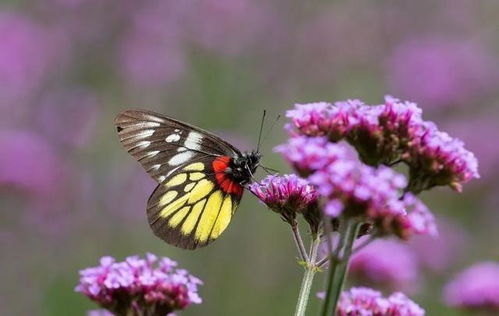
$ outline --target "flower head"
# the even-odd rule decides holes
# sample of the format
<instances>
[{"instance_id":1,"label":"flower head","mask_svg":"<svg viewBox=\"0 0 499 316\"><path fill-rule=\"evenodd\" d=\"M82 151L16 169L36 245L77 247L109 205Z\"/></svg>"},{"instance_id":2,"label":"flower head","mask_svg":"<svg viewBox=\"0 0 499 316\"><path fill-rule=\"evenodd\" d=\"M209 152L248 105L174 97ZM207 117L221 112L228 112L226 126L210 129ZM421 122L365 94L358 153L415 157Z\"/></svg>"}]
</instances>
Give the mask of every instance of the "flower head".
<instances>
[{"instance_id":1,"label":"flower head","mask_svg":"<svg viewBox=\"0 0 499 316\"><path fill-rule=\"evenodd\" d=\"M499 312L499 263L495 262L482 262L476 264L462 272L452 281L445 287L444 294L445 301L452 306L471 309L477 309L490 310Z\"/></svg>"},{"instance_id":2,"label":"flower head","mask_svg":"<svg viewBox=\"0 0 499 316\"><path fill-rule=\"evenodd\" d=\"M402 315L407 316L421 316L425 315L425 311L419 306L402 293L398 292L394 293L385 299L380 292L368 288L358 287L343 292L340 298L336 315L339 316L367 315L380 316L398 316ZM319 293L319 297L323 297L323 293Z\"/></svg>"},{"instance_id":3,"label":"flower head","mask_svg":"<svg viewBox=\"0 0 499 316\"><path fill-rule=\"evenodd\" d=\"M198 304L202 302L197 292L198 285L203 284L200 280L190 274L185 270L176 268L177 263L165 257L159 259L154 255L148 254L145 259L135 256L128 257L122 262L117 262L111 257L101 257L100 266L88 268L80 271L80 282L74 290L82 293L103 307L116 314L123 314L132 309L139 309L143 312L152 311L161 314L166 314L176 310L185 308L192 303Z\"/></svg>"},{"instance_id":4,"label":"flower head","mask_svg":"<svg viewBox=\"0 0 499 316\"><path fill-rule=\"evenodd\" d=\"M435 237L438 235L437 226L433 215L423 202L410 193L406 193L401 201L403 208L398 212L393 212L393 210L388 208L380 212L375 218L375 224L378 234L383 235L393 234L403 239L408 239L414 235L426 235L431 237Z\"/></svg>"},{"instance_id":5,"label":"flower head","mask_svg":"<svg viewBox=\"0 0 499 316\"><path fill-rule=\"evenodd\" d=\"M360 215L372 217L380 212L390 210L394 213L398 213L404 207L399 201L399 191L405 187L406 182L403 176L386 167L381 167L377 169L367 166L353 159L338 159L333 163L311 175L309 178L311 183L317 187L318 192L329 200L326 204L325 209L326 216L337 217L345 212L356 216Z\"/></svg>"},{"instance_id":6,"label":"flower head","mask_svg":"<svg viewBox=\"0 0 499 316\"><path fill-rule=\"evenodd\" d=\"M464 143L460 140L452 137L446 133L438 130L434 124L427 123L421 129L419 138L415 138L414 144L411 149L410 158L408 163L410 167L410 175L411 181L408 188L415 193L439 185L448 185L455 190L460 192L463 184L469 181L473 178L479 178L478 167L478 163L476 158L473 153L464 148Z\"/></svg>"},{"instance_id":7,"label":"flower head","mask_svg":"<svg viewBox=\"0 0 499 316\"><path fill-rule=\"evenodd\" d=\"M320 219L318 211L318 195L314 187L308 183L305 179L300 178L293 174L282 176L270 175L258 183L254 183L250 185L250 190L265 204L272 210L280 214L286 222L295 225L296 214L301 212L316 233Z\"/></svg>"},{"instance_id":8,"label":"flower head","mask_svg":"<svg viewBox=\"0 0 499 316\"><path fill-rule=\"evenodd\" d=\"M320 102L304 104L296 104L294 109L287 111L286 116L291 119L292 123L287 125L287 129L293 134L312 136L325 136L334 142L344 138L354 125L352 119L353 113L363 106L363 102L356 100L347 100L349 101L339 102L333 104L325 102Z\"/></svg>"},{"instance_id":9,"label":"flower head","mask_svg":"<svg viewBox=\"0 0 499 316\"><path fill-rule=\"evenodd\" d=\"M298 136L290 139L289 138L288 143L275 147L275 151L281 153L284 157L300 175L307 176L316 171L324 168L336 160L347 156L347 148L341 144L335 144L328 142L328 139L324 137L312 137Z\"/></svg>"}]
</instances>

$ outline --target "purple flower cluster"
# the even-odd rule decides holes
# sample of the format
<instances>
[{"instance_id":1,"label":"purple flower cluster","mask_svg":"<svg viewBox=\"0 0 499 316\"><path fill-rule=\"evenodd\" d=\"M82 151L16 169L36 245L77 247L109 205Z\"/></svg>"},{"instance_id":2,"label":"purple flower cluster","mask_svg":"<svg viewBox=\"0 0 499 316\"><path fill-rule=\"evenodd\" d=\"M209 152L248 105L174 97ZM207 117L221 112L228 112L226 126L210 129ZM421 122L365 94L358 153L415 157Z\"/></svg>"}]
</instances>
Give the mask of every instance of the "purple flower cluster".
<instances>
[{"instance_id":1,"label":"purple flower cluster","mask_svg":"<svg viewBox=\"0 0 499 316\"><path fill-rule=\"evenodd\" d=\"M471 309L489 310L499 312L499 263L495 262L482 262L472 266L461 273L445 287L444 294L445 301L452 306Z\"/></svg>"},{"instance_id":2,"label":"purple flower cluster","mask_svg":"<svg viewBox=\"0 0 499 316\"><path fill-rule=\"evenodd\" d=\"M332 104L323 102L297 105L295 109L287 111L287 116L293 121L288 127L293 137L300 135L316 137L325 135L332 143L343 139L349 142L357 151L361 160L368 165L377 166L384 164L390 166L400 162L406 163L410 169L410 179L407 189L416 193L440 185L448 185L460 192L462 184L479 177L477 160L471 152L465 149L462 141L451 137L446 133L439 131L434 123L422 120L422 111L415 103L407 102L402 102L397 99L387 96L384 104L374 106L364 104L357 100L353 101L339 102Z\"/></svg>"},{"instance_id":3,"label":"purple flower cluster","mask_svg":"<svg viewBox=\"0 0 499 316\"><path fill-rule=\"evenodd\" d=\"M185 270L176 268L177 263L165 257L158 259L154 254L147 254L145 259L134 256L128 257L122 262L116 262L114 258L106 256L100 259L100 266L88 268L80 271L80 282L75 290L82 293L101 306L116 314L124 314L128 311L141 312L141 314L148 314L152 311L159 315L165 315L175 310L186 308L189 304L201 304L201 299L198 294L198 285L203 284L200 280L190 274Z\"/></svg>"},{"instance_id":4,"label":"purple flower cluster","mask_svg":"<svg viewBox=\"0 0 499 316\"><path fill-rule=\"evenodd\" d=\"M280 146L276 149L302 174L310 174L308 178L311 184L315 185L319 194L327 199L324 209L326 215L335 218L343 216L361 216L376 226L378 235L393 234L405 239L414 234L427 234L434 235L436 230L432 215L422 203L409 193L405 194L404 199L400 199L400 192L405 188L407 183L404 176L385 166L375 168L368 166L348 155L348 150L344 144L328 142L326 138L320 137L301 137L290 138L288 143Z\"/></svg>"},{"instance_id":5,"label":"purple flower cluster","mask_svg":"<svg viewBox=\"0 0 499 316\"><path fill-rule=\"evenodd\" d=\"M296 225L296 214L301 213L310 225L313 231L317 232L318 227L320 220L320 215L318 207L318 194L313 186L307 180L300 178L293 174L280 176L270 175L261 181L250 185L250 191L254 194L265 204L272 210L280 214L284 220L292 225Z\"/></svg>"},{"instance_id":6,"label":"purple flower cluster","mask_svg":"<svg viewBox=\"0 0 499 316\"><path fill-rule=\"evenodd\" d=\"M343 292L340 298L336 315L339 316L359 316L363 315L382 316L421 316L425 315L425 311L419 306L402 293L398 292L392 294L386 298L379 292L368 288L358 287ZM323 293L319 293L319 297L323 297Z\"/></svg>"}]
</instances>

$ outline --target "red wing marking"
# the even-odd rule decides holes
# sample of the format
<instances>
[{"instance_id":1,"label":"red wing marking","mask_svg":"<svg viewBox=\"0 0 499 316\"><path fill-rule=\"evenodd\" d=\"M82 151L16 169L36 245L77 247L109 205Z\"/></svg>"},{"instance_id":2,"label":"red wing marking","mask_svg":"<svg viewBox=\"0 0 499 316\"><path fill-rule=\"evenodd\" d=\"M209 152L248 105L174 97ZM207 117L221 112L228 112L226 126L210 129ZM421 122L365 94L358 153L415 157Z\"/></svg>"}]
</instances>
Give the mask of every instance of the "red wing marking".
<instances>
[{"instance_id":1,"label":"red wing marking","mask_svg":"<svg viewBox=\"0 0 499 316\"><path fill-rule=\"evenodd\" d=\"M231 157L226 156L222 156L215 159L212 164L213 169L215 173L216 180L223 191L228 194L234 194L238 196L241 196L243 192L242 186L238 183L230 179L226 173L226 171L229 165Z\"/></svg>"}]
</instances>

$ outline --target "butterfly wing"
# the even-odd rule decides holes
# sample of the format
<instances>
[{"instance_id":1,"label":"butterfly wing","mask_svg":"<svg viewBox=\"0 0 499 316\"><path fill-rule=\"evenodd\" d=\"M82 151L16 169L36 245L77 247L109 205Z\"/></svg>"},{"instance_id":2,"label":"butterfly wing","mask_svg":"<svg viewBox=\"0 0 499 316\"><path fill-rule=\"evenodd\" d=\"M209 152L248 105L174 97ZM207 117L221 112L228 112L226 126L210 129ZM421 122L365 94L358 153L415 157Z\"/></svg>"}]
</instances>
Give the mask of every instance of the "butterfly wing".
<instances>
[{"instance_id":1,"label":"butterfly wing","mask_svg":"<svg viewBox=\"0 0 499 316\"><path fill-rule=\"evenodd\" d=\"M193 161L203 160L207 157L226 156L240 156L240 151L220 138L206 131L183 122L146 110L128 110L121 113L115 118L115 122L121 142L126 149L145 169L157 182L162 183L167 176L183 165Z\"/></svg>"},{"instance_id":2,"label":"butterfly wing","mask_svg":"<svg viewBox=\"0 0 499 316\"><path fill-rule=\"evenodd\" d=\"M155 234L168 243L182 248L193 249L206 245L220 236L228 225L242 197L242 187L236 183L231 183L232 188L228 188L226 184L222 187L217 180L213 162L222 156L226 160L240 155L239 150L213 134L188 124L149 111L137 110L129 110L118 115L115 120L121 142L127 150L159 184L148 200L147 213L150 226Z\"/></svg>"},{"instance_id":3,"label":"butterfly wing","mask_svg":"<svg viewBox=\"0 0 499 316\"><path fill-rule=\"evenodd\" d=\"M227 193L222 187L218 185L212 169L212 159L205 159L188 164L167 177L163 184L158 185L148 201L147 211L149 223L155 234L168 243L182 248L193 249L204 246L218 238L228 225L238 205L242 195L242 187L239 194Z\"/></svg>"}]
</instances>

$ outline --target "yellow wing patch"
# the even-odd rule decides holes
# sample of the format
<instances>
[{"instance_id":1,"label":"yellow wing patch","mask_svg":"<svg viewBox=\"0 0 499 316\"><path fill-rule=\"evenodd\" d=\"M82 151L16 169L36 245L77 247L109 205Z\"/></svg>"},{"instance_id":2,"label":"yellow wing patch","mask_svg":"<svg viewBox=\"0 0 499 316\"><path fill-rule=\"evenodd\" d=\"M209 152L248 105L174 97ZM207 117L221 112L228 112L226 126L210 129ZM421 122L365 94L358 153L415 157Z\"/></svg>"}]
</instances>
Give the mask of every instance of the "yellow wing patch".
<instances>
[{"instance_id":1,"label":"yellow wing patch","mask_svg":"<svg viewBox=\"0 0 499 316\"><path fill-rule=\"evenodd\" d=\"M205 167L203 163L199 162L188 165L182 169L188 171L203 171Z\"/></svg>"},{"instance_id":2,"label":"yellow wing patch","mask_svg":"<svg viewBox=\"0 0 499 316\"><path fill-rule=\"evenodd\" d=\"M232 215L233 211L232 200L230 196L226 196L222 204L219 212L218 217L215 222L211 233L210 238L214 239L219 237L220 235L226 228L230 222Z\"/></svg>"},{"instance_id":3,"label":"yellow wing patch","mask_svg":"<svg viewBox=\"0 0 499 316\"><path fill-rule=\"evenodd\" d=\"M205 205L207 199L203 199L195 204L192 209L192 210L184 222L181 230L184 235L188 235L191 234L197 223L201 213Z\"/></svg>"},{"instance_id":4,"label":"yellow wing patch","mask_svg":"<svg viewBox=\"0 0 499 316\"><path fill-rule=\"evenodd\" d=\"M189 179L192 181L196 181L201 179L205 177L205 174L200 172L195 172L190 174Z\"/></svg>"},{"instance_id":5,"label":"yellow wing patch","mask_svg":"<svg viewBox=\"0 0 499 316\"><path fill-rule=\"evenodd\" d=\"M223 201L222 193L219 189L211 194L202 213L201 217L196 230L195 236L199 241L203 242L207 241L213 227L213 225L216 219Z\"/></svg>"},{"instance_id":6,"label":"yellow wing patch","mask_svg":"<svg viewBox=\"0 0 499 316\"><path fill-rule=\"evenodd\" d=\"M205 245L219 237L229 224L239 201L237 197L225 193L216 187L215 183L204 174L205 164L197 161L181 169L181 173L174 175L163 183L151 202L150 224L156 234L166 241L178 246L191 249Z\"/></svg>"},{"instance_id":7,"label":"yellow wing patch","mask_svg":"<svg viewBox=\"0 0 499 316\"><path fill-rule=\"evenodd\" d=\"M167 187L171 187L180 185L184 183L187 179L187 175L186 173L183 173L176 175L165 184Z\"/></svg>"}]
</instances>

